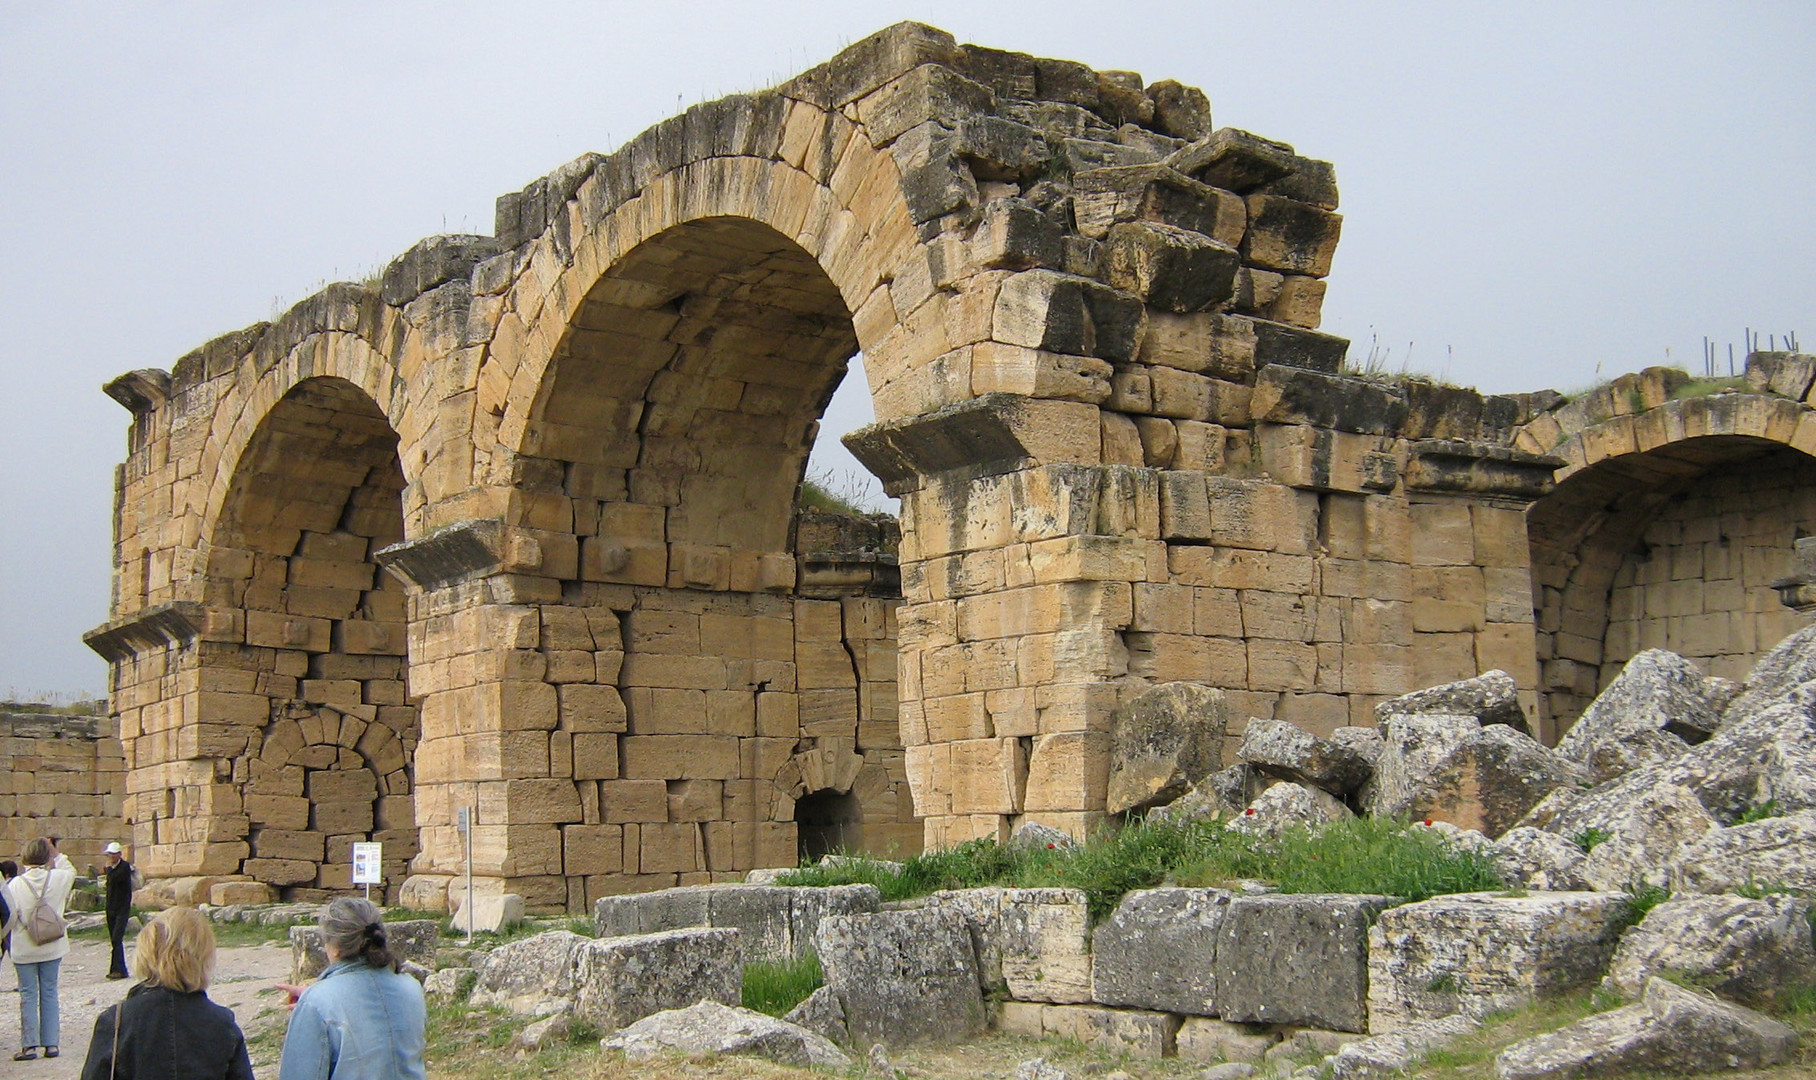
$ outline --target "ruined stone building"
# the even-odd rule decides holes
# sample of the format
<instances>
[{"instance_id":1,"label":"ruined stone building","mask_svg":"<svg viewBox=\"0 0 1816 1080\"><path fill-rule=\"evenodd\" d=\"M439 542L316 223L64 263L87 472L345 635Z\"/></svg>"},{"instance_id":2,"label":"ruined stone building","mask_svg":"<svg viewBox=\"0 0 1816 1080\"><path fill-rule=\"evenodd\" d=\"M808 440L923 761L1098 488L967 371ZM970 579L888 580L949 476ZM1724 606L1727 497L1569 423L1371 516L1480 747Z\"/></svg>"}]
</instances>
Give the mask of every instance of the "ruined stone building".
<instances>
[{"instance_id":1,"label":"ruined stone building","mask_svg":"<svg viewBox=\"0 0 1816 1080\"><path fill-rule=\"evenodd\" d=\"M532 910L575 909L604 894L733 877L840 845L906 852L1043 822L1081 834L1103 819L1109 717L1144 685L1184 679L1227 689L1233 717L1279 717L1319 730L1371 720L1379 698L1498 667L1515 675L1540 733L1552 739L1635 649L1666 645L1734 674L1791 628L1770 584L1791 572L1793 539L1816 530L1816 427L1807 357L1757 357L1753 383L1715 396L1683 396L1680 373L1649 370L1569 403L1552 393L1505 396L1344 373L1346 342L1316 330L1341 221L1333 167L1213 121L1204 94L1179 84L974 46L904 23L771 90L697 105L607 155L587 154L499 201L495 236L433 236L397 258L376 285L333 284L277 319L217 338L163 370L133 371L107 388L134 416L118 487L113 619L87 638L106 658L126 764L124 811L145 870L198 898L216 881L258 881L297 897L348 886L348 845L382 839L392 898L438 908L464 865L459 810L472 808L473 869L483 888L522 893ZM796 494L822 409L860 350L877 420L847 443L901 502L900 523L796 514Z\"/></svg>"}]
</instances>

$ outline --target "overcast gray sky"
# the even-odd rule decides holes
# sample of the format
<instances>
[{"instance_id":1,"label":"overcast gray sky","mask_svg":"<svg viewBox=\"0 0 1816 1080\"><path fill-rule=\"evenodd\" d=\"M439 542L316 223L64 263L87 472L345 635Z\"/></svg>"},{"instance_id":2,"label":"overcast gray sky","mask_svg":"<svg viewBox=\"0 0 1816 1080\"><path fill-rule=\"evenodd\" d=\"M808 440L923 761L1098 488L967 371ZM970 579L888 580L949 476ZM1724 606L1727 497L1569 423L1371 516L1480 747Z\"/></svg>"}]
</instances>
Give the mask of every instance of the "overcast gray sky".
<instances>
[{"instance_id":1,"label":"overcast gray sky","mask_svg":"<svg viewBox=\"0 0 1816 1080\"><path fill-rule=\"evenodd\" d=\"M107 617L113 465L122 458L128 414L98 391L103 381L134 367L163 367L210 337L272 316L328 281L366 276L428 233L491 231L493 200L587 150L606 151L692 102L770 85L901 18L931 22L970 42L1177 79L1207 91L1217 124L1250 129L1336 163L1346 222L1325 308L1327 328L1414 368L1493 391L1572 387L1667 359L1699 364L1703 335L1738 343L1744 326L1816 340L1816 6L1807 2L1430 4L994 2L668 3L568 2L47 4L0 0L0 632L0 694L102 690L105 670L78 637ZM841 432L869 420L863 394L841 393L826 428Z\"/></svg>"}]
</instances>

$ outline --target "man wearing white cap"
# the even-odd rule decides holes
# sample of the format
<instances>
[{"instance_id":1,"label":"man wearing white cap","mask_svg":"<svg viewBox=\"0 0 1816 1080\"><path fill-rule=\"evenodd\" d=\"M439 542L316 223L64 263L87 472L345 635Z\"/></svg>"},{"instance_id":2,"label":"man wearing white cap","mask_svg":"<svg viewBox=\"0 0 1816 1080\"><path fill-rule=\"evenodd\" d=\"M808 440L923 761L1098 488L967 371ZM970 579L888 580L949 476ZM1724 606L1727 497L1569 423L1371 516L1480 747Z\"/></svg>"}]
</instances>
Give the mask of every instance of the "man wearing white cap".
<instances>
[{"instance_id":1,"label":"man wearing white cap","mask_svg":"<svg viewBox=\"0 0 1816 1080\"><path fill-rule=\"evenodd\" d=\"M140 877L132 865L123 858L121 843L109 842L104 849L108 862L105 872L106 884L105 892L106 916L112 947L112 955L107 978L111 980L128 978L128 974L124 951L124 938L131 909L132 895Z\"/></svg>"}]
</instances>

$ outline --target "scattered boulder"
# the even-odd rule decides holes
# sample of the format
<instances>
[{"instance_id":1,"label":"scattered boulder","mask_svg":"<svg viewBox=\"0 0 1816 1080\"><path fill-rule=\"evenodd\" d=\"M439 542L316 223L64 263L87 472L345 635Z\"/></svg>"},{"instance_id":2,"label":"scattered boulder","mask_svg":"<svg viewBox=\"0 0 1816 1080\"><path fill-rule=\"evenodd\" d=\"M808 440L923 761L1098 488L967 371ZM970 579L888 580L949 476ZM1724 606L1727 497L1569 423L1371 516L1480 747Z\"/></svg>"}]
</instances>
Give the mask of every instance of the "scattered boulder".
<instances>
[{"instance_id":1,"label":"scattered boulder","mask_svg":"<svg viewBox=\"0 0 1816 1080\"><path fill-rule=\"evenodd\" d=\"M1343 726L1332 731L1329 740L1362 760L1369 767L1370 774L1384 749L1383 738L1379 727Z\"/></svg>"},{"instance_id":2,"label":"scattered boulder","mask_svg":"<svg viewBox=\"0 0 1816 1080\"><path fill-rule=\"evenodd\" d=\"M1706 811L1692 790L1673 784L1660 784L1639 792L1604 819L1600 827L1607 834L1588 851L1582 866L1582 876L1591 888L1603 891L1624 891L1641 884L1662 886L1668 879L1669 867L1681 848L1720 826Z\"/></svg>"},{"instance_id":3,"label":"scattered boulder","mask_svg":"<svg viewBox=\"0 0 1816 1080\"><path fill-rule=\"evenodd\" d=\"M1036 822L1025 822L1016 828L1008 843L1009 848L1054 849L1073 846L1075 842L1071 835L1059 829Z\"/></svg>"},{"instance_id":4,"label":"scattered boulder","mask_svg":"<svg viewBox=\"0 0 1816 1080\"><path fill-rule=\"evenodd\" d=\"M738 929L746 955L753 959L781 960L799 954L810 946L819 920L826 914L876 910L881 900L876 886L864 884L809 888L747 883L673 888L644 893L599 898L594 905L595 932L601 937L643 934L701 926Z\"/></svg>"},{"instance_id":5,"label":"scattered boulder","mask_svg":"<svg viewBox=\"0 0 1816 1080\"><path fill-rule=\"evenodd\" d=\"M1597 781L1609 779L1633 767L1625 762L1650 755L1656 760L1667 760L1708 739L1719 726L1725 700L1720 687L1710 688L1700 668L1680 655L1660 649L1648 649L1634 655L1570 728L1555 748L1559 755L1590 768ZM1648 743L1644 736L1623 747L1619 745L1625 735L1662 733L1672 738Z\"/></svg>"},{"instance_id":6,"label":"scattered boulder","mask_svg":"<svg viewBox=\"0 0 1816 1080\"><path fill-rule=\"evenodd\" d=\"M1592 747L1585 765L1592 780L1598 783L1638 770L1676 760L1690 749L1690 744L1668 731L1650 727L1638 727L1617 732Z\"/></svg>"},{"instance_id":7,"label":"scattered boulder","mask_svg":"<svg viewBox=\"0 0 1816 1080\"><path fill-rule=\"evenodd\" d=\"M880 1044L872 1044L866 1056L865 1071L867 1077L873 1076L881 1080L895 1080L900 1075L889 1060L884 1047Z\"/></svg>"},{"instance_id":8,"label":"scattered boulder","mask_svg":"<svg viewBox=\"0 0 1816 1080\"><path fill-rule=\"evenodd\" d=\"M1374 815L1440 819L1496 837L1519 822L1520 818L1556 789L1580 784L1585 778L1580 769L1507 724L1481 725L1473 716L1437 714L1390 714L1383 723L1384 748L1366 795L1368 808Z\"/></svg>"},{"instance_id":9,"label":"scattered boulder","mask_svg":"<svg viewBox=\"0 0 1816 1080\"><path fill-rule=\"evenodd\" d=\"M1743 887L1763 885L1806 893L1816 892L1816 811L1805 811L1706 832L1698 841L1681 849L1670 874L1671 886L1675 891L1702 893L1730 892Z\"/></svg>"},{"instance_id":10,"label":"scattered boulder","mask_svg":"<svg viewBox=\"0 0 1816 1080\"><path fill-rule=\"evenodd\" d=\"M847 1044L850 1038L845 1026L843 1010L837 998L828 987L822 985L817 988L783 1017L785 1021L810 1030L837 1044Z\"/></svg>"},{"instance_id":11,"label":"scattered boulder","mask_svg":"<svg viewBox=\"0 0 1816 1080\"><path fill-rule=\"evenodd\" d=\"M1222 744L1227 721L1227 707L1223 691L1196 683L1174 682L1157 685L1123 704L1111 718L1111 756L1106 810L1114 814L1171 803L1221 767Z\"/></svg>"},{"instance_id":12,"label":"scattered boulder","mask_svg":"<svg viewBox=\"0 0 1816 1080\"><path fill-rule=\"evenodd\" d=\"M1353 792L1367 780L1372 772L1371 763L1353 746L1333 740L1320 738L1286 721L1251 717L1246 725L1237 756L1266 774L1292 783L1310 786L1340 796Z\"/></svg>"},{"instance_id":13,"label":"scattered boulder","mask_svg":"<svg viewBox=\"0 0 1816 1080\"><path fill-rule=\"evenodd\" d=\"M1738 1003L1756 1007L1769 1007L1786 992L1816 981L1816 948L1812 948L1811 901L1782 895L1753 899L1728 895L1700 895L1672 899L1656 905L1639 924L1624 933L1603 985L1629 999L1637 998L1653 975L1676 975Z\"/></svg>"},{"instance_id":14,"label":"scattered boulder","mask_svg":"<svg viewBox=\"0 0 1816 1080\"><path fill-rule=\"evenodd\" d=\"M1215 947L1231 896L1226 890L1176 887L1133 891L1125 895L1113 914L1095 929L1092 941L1092 999L1100 1004L1148 1009L1191 1015L1215 1015Z\"/></svg>"},{"instance_id":15,"label":"scattered boulder","mask_svg":"<svg viewBox=\"0 0 1816 1080\"><path fill-rule=\"evenodd\" d=\"M478 973L475 969L467 967L449 967L432 972L424 982L425 995L431 999L445 1003L462 999L471 991L476 982Z\"/></svg>"},{"instance_id":16,"label":"scattered boulder","mask_svg":"<svg viewBox=\"0 0 1816 1080\"><path fill-rule=\"evenodd\" d=\"M1412 1068L1425 1054L1477 1029L1480 1021L1458 1014L1435 1019L1411 1022L1393 1032L1349 1043L1326 1059L1330 1080L1397 1080L1410 1074Z\"/></svg>"},{"instance_id":17,"label":"scattered boulder","mask_svg":"<svg viewBox=\"0 0 1816 1080\"><path fill-rule=\"evenodd\" d=\"M525 1052L534 1052L544 1047L567 1041L574 1031L571 1017L564 1013L557 1013L526 1025L512 1040L514 1046Z\"/></svg>"},{"instance_id":18,"label":"scattered boulder","mask_svg":"<svg viewBox=\"0 0 1816 1080\"><path fill-rule=\"evenodd\" d=\"M575 994L574 955L579 946L593 940L566 930L554 930L504 945L492 951L473 988L470 1000L475 1005L502 1008L517 1014L537 1016L569 1011Z\"/></svg>"},{"instance_id":19,"label":"scattered boulder","mask_svg":"<svg viewBox=\"0 0 1816 1080\"><path fill-rule=\"evenodd\" d=\"M834 1044L811 1030L747 1009L705 999L691 1006L657 1012L637 1020L600 1042L601 1048L621 1050L629 1060L642 1061L666 1051L721 1054L759 1057L800 1068L848 1069L853 1061Z\"/></svg>"},{"instance_id":20,"label":"scattered boulder","mask_svg":"<svg viewBox=\"0 0 1816 1080\"><path fill-rule=\"evenodd\" d=\"M1243 813L1232 818L1230 828L1255 835L1272 838L1277 837L1293 826L1314 828L1355 815L1346 805L1327 791L1292 783L1282 782L1269 787Z\"/></svg>"},{"instance_id":21,"label":"scattered boulder","mask_svg":"<svg viewBox=\"0 0 1816 1080\"><path fill-rule=\"evenodd\" d=\"M1756 663L1744 685L1726 705L1721 723L1724 728L1766 710L1770 706L1788 701L1799 687L1816 679L1816 623L1802 628L1784 638Z\"/></svg>"},{"instance_id":22,"label":"scattered boulder","mask_svg":"<svg viewBox=\"0 0 1816 1080\"><path fill-rule=\"evenodd\" d=\"M957 1041L977 1035L985 1029L985 1012L971 933L962 914L948 907L932 905L925 908L829 916L820 922L815 945L826 974L826 984L838 999L853 1041L860 1045L878 1042L895 1046L931 1041Z\"/></svg>"},{"instance_id":23,"label":"scattered boulder","mask_svg":"<svg viewBox=\"0 0 1816 1080\"><path fill-rule=\"evenodd\" d=\"M659 1012L683 1008L688 1004L709 1000L733 1006L740 1002L743 967L739 931L727 928L697 928L583 941L573 954L574 1015L602 1030L612 1031Z\"/></svg>"},{"instance_id":24,"label":"scattered boulder","mask_svg":"<svg viewBox=\"0 0 1816 1080\"><path fill-rule=\"evenodd\" d=\"M1497 1056L1494 1069L1498 1080L1552 1080L1644 1070L1680 1074L1769 1067L1788 1061L1798 1042L1796 1031L1758 1012L1677 986L1659 977L1648 980L1641 1003L1592 1016L1559 1030L1512 1044Z\"/></svg>"},{"instance_id":25,"label":"scattered boulder","mask_svg":"<svg viewBox=\"0 0 1816 1080\"><path fill-rule=\"evenodd\" d=\"M500 933L509 926L523 921L525 912L523 897L515 893L476 896L469 913L466 905L462 904L451 919L455 931L463 934L482 933Z\"/></svg>"},{"instance_id":26,"label":"scattered boulder","mask_svg":"<svg viewBox=\"0 0 1816 1080\"><path fill-rule=\"evenodd\" d=\"M1227 1021L1303 1025L1350 1033L1367 1029L1369 923L1392 899L1365 895L1301 894L1232 897L1219 931L1215 960L1215 1012Z\"/></svg>"},{"instance_id":27,"label":"scattered boulder","mask_svg":"<svg viewBox=\"0 0 1816 1080\"><path fill-rule=\"evenodd\" d=\"M1501 670L1491 670L1471 679L1431 687L1379 703L1376 707L1377 720L1383 724L1390 716L1432 715L1473 717L1480 725L1508 725L1525 734L1531 734L1527 720L1518 700L1516 683L1512 676Z\"/></svg>"},{"instance_id":28,"label":"scattered boulder","mask_svg":"<svg viewBox=\"0 0 1816 1080\"><path fill-rule=\"evenodd\" d=\"M1686 780L1679 780L1694 789L1713 817L1730 825L1751 810L1771 802L1782 812L1816 809L1816 682L1792 691L1787 698L1752 715L1739 718L1669 768L1685 768Z\"/></svg>"},{"instance_id":29,"label":"scattered boulder","mask_svg":"<svg viewBox=\"0 0 1816 1080\"><path fill-rule=\"evenodd\" d=\"M1508 887L1547 891L1577 891L1589 888L1581 871L1587 855L1576 843L1555 834L1531 827L1516 827L1503 834L1495 843L1490 853L1496 872Z\"/></svg>"},{"instance_id":30,"label":"scattered boulder","mask_svg":"<svg viewBox=\"0 0 1816 1080\"><path fill-rule=\"evenodd\" d=\"M1475 1018L1569 992L1599 980L1613 952L1628 910L1624 895L1589 892L1555 892L1513 896L1494 893L1450 894L1382 911L1369 932L1367 989L1371 1032L1392 1032L1415 1020L1427 1020L1458 1013Z\"/></svg>"}]
</instances>

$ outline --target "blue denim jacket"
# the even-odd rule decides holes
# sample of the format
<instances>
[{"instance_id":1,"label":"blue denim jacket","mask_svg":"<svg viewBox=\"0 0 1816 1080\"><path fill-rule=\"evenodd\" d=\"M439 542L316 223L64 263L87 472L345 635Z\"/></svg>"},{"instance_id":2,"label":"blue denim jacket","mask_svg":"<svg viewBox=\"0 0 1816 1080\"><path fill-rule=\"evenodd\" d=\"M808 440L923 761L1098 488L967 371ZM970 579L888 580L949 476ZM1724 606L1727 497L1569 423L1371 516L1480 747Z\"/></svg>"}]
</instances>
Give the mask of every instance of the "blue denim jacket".
<instances>
[{"instance_id":1,"label":"blue denim jacket","mask_svg":"<svg viewBox=\"0 0 1816 1080\"><path fill-rule=\"evenodd\" d=\"M426 1007L422 986L413 978L354 959L335 962L302 994L291 1016L282 1054L279 1080L425 1080Z\"/></svg>"}]
</instances>

